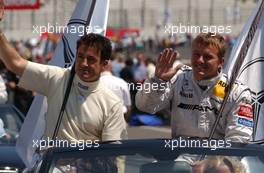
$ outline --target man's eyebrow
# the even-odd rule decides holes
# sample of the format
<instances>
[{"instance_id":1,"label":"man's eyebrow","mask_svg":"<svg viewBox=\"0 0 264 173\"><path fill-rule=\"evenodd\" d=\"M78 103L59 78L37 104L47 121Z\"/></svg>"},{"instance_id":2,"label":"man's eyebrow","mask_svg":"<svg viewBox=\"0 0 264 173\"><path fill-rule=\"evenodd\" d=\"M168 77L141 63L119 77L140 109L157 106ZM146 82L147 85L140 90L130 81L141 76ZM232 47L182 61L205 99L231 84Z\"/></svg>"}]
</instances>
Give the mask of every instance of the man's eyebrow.
<instances>
[{"instance_id":1,"label":"man's eyebrow","mask_svg":"<svg viewBox=\"0 0 264 173\"><path fill-rule=\"evenodd\" d=\"M198 51L200 50L195 49L191 51L194 52L196 53L201 51Z\"/></svg>"},{"instance_id":2,"label":"man's eyebrow","mask_svg":"<svg viewBox=\"0 0 264 173\"><path fill-rule=\"evenodd\" d=\"M78 55L83 55L85 54L81 52L77 52Z\"/></svg>"},{"instance_id":3,"label":"man's eyebrow","mask_svg":"<svg viewBox=\"0 0 264 173\"><path fill-rule=\"evenodd\" d=\"M85 58L89 58L92 59L90 58L96 59L96 57L92 55L87 55L87 56L83 53L78 53L77 56L81 56Z\"/></svg>"}]
</instances>

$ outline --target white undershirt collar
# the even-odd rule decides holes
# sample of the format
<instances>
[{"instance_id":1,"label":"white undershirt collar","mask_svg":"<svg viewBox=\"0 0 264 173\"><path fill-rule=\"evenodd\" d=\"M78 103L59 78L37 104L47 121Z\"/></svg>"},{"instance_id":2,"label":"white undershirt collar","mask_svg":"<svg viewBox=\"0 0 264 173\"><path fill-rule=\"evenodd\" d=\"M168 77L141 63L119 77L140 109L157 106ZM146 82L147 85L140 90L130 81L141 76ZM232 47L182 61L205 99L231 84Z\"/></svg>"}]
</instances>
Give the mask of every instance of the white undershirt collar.
<instances>
[{"instance_id":1,"label":"white undershirt collar","mask_svg":"<svg viewBox=\"0 0 264 173\"><path fill-rule=\"evenodd\" d=\"M85 82L80 79L78 75L75 75L74 79L74 83L79 92L85 95L87 93L89 93L97 90L99 84L99 80L92 82Z\"/></svg>"}]
</instances>

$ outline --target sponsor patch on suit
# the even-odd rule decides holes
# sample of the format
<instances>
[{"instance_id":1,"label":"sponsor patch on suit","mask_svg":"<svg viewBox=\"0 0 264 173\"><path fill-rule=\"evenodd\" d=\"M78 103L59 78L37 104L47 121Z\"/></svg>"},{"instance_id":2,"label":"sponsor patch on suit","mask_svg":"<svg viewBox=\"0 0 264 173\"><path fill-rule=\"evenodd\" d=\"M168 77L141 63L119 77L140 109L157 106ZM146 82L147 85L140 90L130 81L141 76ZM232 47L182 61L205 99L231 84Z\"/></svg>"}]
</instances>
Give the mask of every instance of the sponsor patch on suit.
<instances>
[{"instance_id":1,"label":"sponsor patch on suit","mask_svg":"<svg viewBox=\"0 0 264 173\"><path fill-rule=\"evenodd\" d=\"M215 86L213 90L214 95L222 99L224 99L226 93L225 89L227 86L227 85L223 80L219 80Z\"/></svg>"},{"instance_id":2,"label":"sponsor patch on suit","mask_svg":"<svg viewBox=\"0 0 264 173\"><path fill-rule=\"evenodd\" d=\"M253 118L253 110L252 105L248 104L241 104L239 108L238 114L239 116L247 118L252 120Z\"/></svg>"},{"instance_id":3,"label":"sponsor patch on suit","mask_svg":"<svg viewBox=\"0 0 264 173\"><path fill-rule=\"evenodd\" d=\"M249 127L251 127L252 129L253 125L253 121L249 120L248 119L239 117L237 120L237 124Z\"/></svg>"}]
</instances>

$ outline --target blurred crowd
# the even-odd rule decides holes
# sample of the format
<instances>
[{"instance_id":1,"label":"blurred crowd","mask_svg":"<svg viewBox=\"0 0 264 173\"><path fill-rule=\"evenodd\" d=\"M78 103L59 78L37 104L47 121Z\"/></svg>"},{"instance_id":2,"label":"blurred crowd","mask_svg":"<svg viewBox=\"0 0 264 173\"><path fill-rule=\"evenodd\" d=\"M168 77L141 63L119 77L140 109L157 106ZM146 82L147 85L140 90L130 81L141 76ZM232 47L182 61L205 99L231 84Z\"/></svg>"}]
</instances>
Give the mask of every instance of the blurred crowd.
<instances>
[{"instance_id":1,"label":"blurred crowd","mask_svg":"<svg viewBox=\"0 0 264 173\"><path fill-rule=\"evenodd\" d=\"M18 53L24 58L31 61L44 64L48 63L48 62L52 57L52 53L55 49L56 45L57 42L52 39L54 38L49 38L46 36L41 36L43 37L30 39L26 41L14 41L16 40L11 41L11 43ZM7 104L12 104L16 106L22 113L26 114L36 93L31 92L24 89L18 86L19 77L10 71L6 69L6 68L2 62L0 60L0 74L4 80L6 85L6 89L8 94Z\"/></svg>"}]
</instances>

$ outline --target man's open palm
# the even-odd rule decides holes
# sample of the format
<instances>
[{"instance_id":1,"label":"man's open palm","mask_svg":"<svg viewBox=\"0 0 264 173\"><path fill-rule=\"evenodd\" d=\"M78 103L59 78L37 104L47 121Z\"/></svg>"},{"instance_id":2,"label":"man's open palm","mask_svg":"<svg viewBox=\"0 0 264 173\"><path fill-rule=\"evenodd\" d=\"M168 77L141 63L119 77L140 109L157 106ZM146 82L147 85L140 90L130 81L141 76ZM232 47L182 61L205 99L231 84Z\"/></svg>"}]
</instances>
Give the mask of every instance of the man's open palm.
<instances>
[{"instance_id":1,"label":"man's open palm","mask_svg":"<svg viewBox=\"0 0 264 173\"><path fill-rule=\"evenodd\" d=\"M0 0L0 22L3 18L4 14L4 0Z\"/></svg>"},{"instance_id":2,"label":"man's open palm","mask_svg":"<svg viewBox=\"0 0 264 173\"><path fill-rule=\"evenodd\" d=\"M174 76L181 66L181 65L176 66L178 67L173 67L173 63L175 62L177 56L177 52L176 52L171 49L165 49L160 55L157 61L156 69L155 71L155 75L160 79L165 80L163 81L168 81Z\"/></svg>"}]
</instances>

